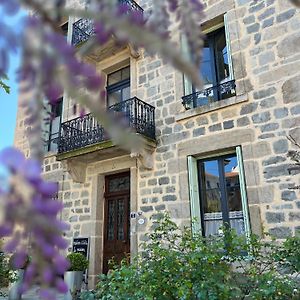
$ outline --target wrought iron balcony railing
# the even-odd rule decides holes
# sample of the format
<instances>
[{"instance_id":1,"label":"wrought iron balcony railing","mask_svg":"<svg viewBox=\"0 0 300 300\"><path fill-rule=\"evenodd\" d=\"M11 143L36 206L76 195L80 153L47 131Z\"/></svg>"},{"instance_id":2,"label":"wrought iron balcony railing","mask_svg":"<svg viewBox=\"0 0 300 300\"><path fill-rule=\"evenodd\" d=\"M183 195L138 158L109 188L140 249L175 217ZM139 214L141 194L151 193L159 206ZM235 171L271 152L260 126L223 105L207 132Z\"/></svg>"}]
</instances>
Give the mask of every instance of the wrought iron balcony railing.
<instances>
[{"instance_id":1,"label":"wrought iron balcony railing","mask_svg":"<svg viewBox=\"0 0 300 300\"><path fill-rule=\"evenodd\" d=\"M235 84L235 80L231 80L208 88L200 91L197 91L189 95L182 97L182 103L186 109L194 108L200 106L202 106L208 104L234 96L235 96L236 92L235 90L236 86Z\"/></svg>"},{"instance_id":2,"label":"wrought iron balcony railing","mask_svg":"<svg viewBox=\"0 0 300 300\"><path fill-rule=\"evenodd\" d=\"M94 35L94 25L92 20L86 19L81 19L79 20L73 24L72 45L76 46L88 40L90 36ZM117 1L121 4L126 4L133 11L139 11L143 14L143 9L133 0L119 0Z\"/></svg>"},{"instance_id":3,"label":"wrought iron balcony railing","mask_svg":"<svg viewBox=\"0 0 300 300\"><path fill-rule=\"evenodd\" d=\"M79 117L61 124L60 136L58 143L58 153L63 153L78 149L105 141L110 139L103 127L90 113L82 117ZM154 140L155 138L155 109L154 107L135 97L111 106L107 109L122 118L122 124L126 125L131 128L136 132Z\"/></svg>"}]
</instances>

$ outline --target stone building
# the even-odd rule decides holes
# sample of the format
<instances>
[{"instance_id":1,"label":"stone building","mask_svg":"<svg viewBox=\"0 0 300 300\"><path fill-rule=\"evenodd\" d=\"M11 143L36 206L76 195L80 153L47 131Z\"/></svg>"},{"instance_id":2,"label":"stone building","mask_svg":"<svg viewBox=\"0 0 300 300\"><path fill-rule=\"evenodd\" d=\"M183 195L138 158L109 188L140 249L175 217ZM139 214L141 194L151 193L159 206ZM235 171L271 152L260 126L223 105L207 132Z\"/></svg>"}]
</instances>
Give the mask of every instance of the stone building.
<instances>
[{"instance_id":1,"label":"stone building","mask_svg":"<svg viewBox=\"0 0 300 300\"><path fill-rule=\"evenodd\" d=\"M119 48L112 39L87 57L107 79L108 105L113 112L123 112L130 124L145 140L144 147L137 152L122 149L111 142L101 127L90 114L80 119L73 115L73 101L65 96L59 104L51 109L55 117L49 127L45 149L44 170L45 178L59 183L60 191L58 197L65 203L61 218L71 224L71 230L67 233L71 251L73 238L89 237L89 281L92 287L98 274L107 271L107 260L113 256L121 259L125 252L133 256L138 252L139 243L145 239L145 233L150 231L152 223L161 213L167 211L178 224L191 224L191 217L198 217L198 222L194 224L194 230L202 230L204 235L218 233L224 221L243 235L251 232L261 235L265 230L282 239L300 232L300 206L299 193L289 188L300 184L300 177L293 171L289 171L290 162L285 153L293 147L285 136L292 135L296 140L300 140L300 44L300 13L285 0L207 0L202 27L206 34L201 71L204 83L203 91L196 90L182 74L156 56L152 57L142 50L135 51L129 46ZM91 34L89 21L70 19L64 25L68 40L79 47ZM28 154L28 145L25 135L24 112L19 108L14 144ZM151 0L131 1L132 9L143 9L146 15L151 8ZM173 38L187 56L184 38L174 27Z\"/></svg>"}]
</instances>

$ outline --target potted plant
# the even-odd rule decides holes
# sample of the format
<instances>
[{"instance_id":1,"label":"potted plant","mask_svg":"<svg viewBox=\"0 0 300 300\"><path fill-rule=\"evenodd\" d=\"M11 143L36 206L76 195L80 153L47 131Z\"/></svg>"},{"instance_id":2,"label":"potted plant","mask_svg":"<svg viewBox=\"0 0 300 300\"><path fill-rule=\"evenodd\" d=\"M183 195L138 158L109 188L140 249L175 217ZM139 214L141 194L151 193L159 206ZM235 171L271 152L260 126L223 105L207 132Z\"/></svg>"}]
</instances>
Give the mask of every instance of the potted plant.
<instances>
[{"instance_id":1,"label":"potted plant","mask_svg":"<svg viewBox=\"0 0 300 300\"><path fill-rule=\"evenodd\" d=\"M69 290L69 291L65 296L65 300L67 300L76 299L77 295L79 295L81 291L81 287L83 278L83 274L86 269L87 269L88 265L88 261L83 254L79 253L70 253L67 257L70 263L70 267L69 269L65 274L65 281L68 286Z\"/></svg>"}]
</instances>

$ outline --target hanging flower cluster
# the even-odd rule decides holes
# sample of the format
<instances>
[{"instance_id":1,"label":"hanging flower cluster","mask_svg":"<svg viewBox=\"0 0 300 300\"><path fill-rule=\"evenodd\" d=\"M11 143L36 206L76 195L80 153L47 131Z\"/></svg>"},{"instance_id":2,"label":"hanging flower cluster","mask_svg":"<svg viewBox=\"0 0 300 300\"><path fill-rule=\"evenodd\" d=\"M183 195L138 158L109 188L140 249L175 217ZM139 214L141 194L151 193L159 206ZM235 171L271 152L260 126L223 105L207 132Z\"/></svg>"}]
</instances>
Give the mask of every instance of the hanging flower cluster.
<instances>
[{"instance_id":1,"label":"hanging flower cluster","mask_svg":"<svg viewBox=\"0 0 300 300\"><path fill-rule=\"evenodd\" d=\"M41 177L41 167L38 161L31 159L26 160L23 154L19 151L13 148L4 149L0 154L0 163L7 168L10 173L10 180L8 188L0 191L1 218L0 235L1 238L5 237L6 243L3 249L9 253L14 253L12 262L15 269L22 268L25 264L29 255L32 255L29 261L29 264L25 271L23 284L20 292L24 292L34 283L42 284L40 292L41 296L45 299L56 299L54 293L48 288L53 288L62 293L67 293L67 287L62 278L62 276L69 266L67 259L58 252L64 250L68 246L67 242L62 236L64 231L68 230L68 225L56 218L64 206L59 200L55 199L58 191L58 187L56 183L45 182Z\"/></svg>"},{"instance_id":2,"label":"hanging flower cluster","mask_svg":"<svg viewBox=\"0 0 300 300\"><path fill-rule=\"evenodd\" d=\"M176 17L180 27L186 36L192 51L200 54L202 45L202 36L199 24L202 17L202 5L199 0L173 0L163 1L153 0L156 4L151 16L146 18L141 10L134 10L123 1L111 0L92 0L90 6L85 9L67 7L64 0L0 0L0 6L6 14L13 15L18 12L20 4L35 12L33 16L27 17L22 38L11 30L8 23L1 21L0 52L0 76L7 72L10 52L20 48L23 56L21 67L19 71L20 89L24 100L22 104L27 115L26 124L28 128L31 159L26 160L21 152L13 149L4 150L0 156L0 161L10 172L10 180L6 189L0 190L1 205L0 236L8 238L5 248L6 252L14 252L14 264L16 268L23 265L30 252L33 258L26 270L22 290L26 290L33 284L38 282L42 287L40 293L44 299L56 299L50 288L54 288L61 292L66 292L66 287L60 276L68 269L68 263L59 251L65 249L67 245L62 236L67 226L57 219L63 205L53 198L57 191L57 185L42 180L40 163L43 157L42 128L43 117L42 113L46 98L49 104L55 104L64 92L81 106L80 115L83 116L86 107L106 129L115 142L125 147L132 147L136 141L136 135L124 134L120 127L104 109L105 89L105 81L93 66L87 63L85 58L94 48L104 44L113 36L118 45L129 43L136 49L141 47L151 55L159 55L166 61L190 77L195 84L199 85L198 66L182 57L179 46L170 41L170 18ZM62 35L57 22L61 16L71 16L93 20L95 35L79 48L73 48Z\"/></svg>"}]
</instances>

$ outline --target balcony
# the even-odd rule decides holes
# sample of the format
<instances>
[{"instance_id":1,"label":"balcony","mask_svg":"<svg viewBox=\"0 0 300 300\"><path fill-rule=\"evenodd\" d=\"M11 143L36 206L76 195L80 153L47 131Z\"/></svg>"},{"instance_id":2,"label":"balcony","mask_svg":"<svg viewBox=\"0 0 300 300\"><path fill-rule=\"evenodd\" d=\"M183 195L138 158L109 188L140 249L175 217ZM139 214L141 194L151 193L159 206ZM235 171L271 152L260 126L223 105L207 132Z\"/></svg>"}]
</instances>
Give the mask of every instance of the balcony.
<instances>
[{"instance_id":1,"label":"balcony","mask_svg":"<svg viewBox=\"0 0 300 300\"><path fill-rule=\"evenodd\" d=\"M236 89L235 80L230 80L214 86L208 88L200 91L196 91L193 93L189 95L182 97L182 103L187 110L193 108L202 106L206 105L235 96L236 94L235 87Z\"/></svg>"},{"instance_id":2,"label":"balcony","mask_svg":"<svg viewBox=\"0 0 300 300\"><path fill-rule=\"evenodd\" d=\"M79 117L61 124L60 136L58 143L58 160L62 160L69 157L87 153L106 148L110 148L114 146L110 140L109 136L103 127L91 114L88 114L83 117ZM111 106L107 109L116 116L122 118L122 125L130 127L137 133L142 135L151 141L155 141L155 108L139 99L135 97ZM98 146L99 147L88 147L93 145ZM120 149L118 153L121 154ZM79 152L75 150L80 150Z\"/></svg>"},{"instance_id":3,"label":"balcony","mask_svg":"<svg viewBox=\"0 0 300 300\"><path fill-rule=\"evenodd\" d=\"M94 28L93 21L88 19L81 19L76 22L73 25L72 46L77 46L87 41L91 35L92 36L94 33ZM133 11L139 11L143 14L143 9L133 0L118 0L120 4L124 4L128 5L131 9Z\"/></svg>"}]
</instances>

